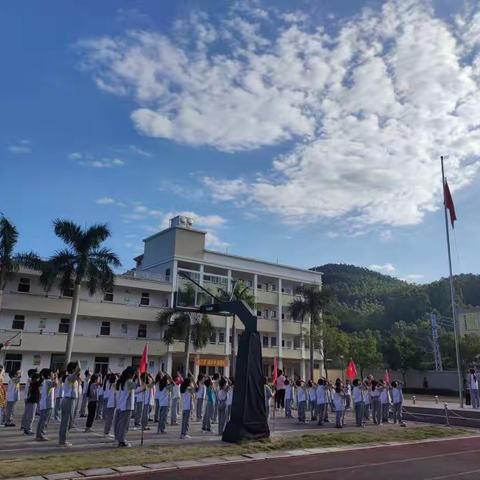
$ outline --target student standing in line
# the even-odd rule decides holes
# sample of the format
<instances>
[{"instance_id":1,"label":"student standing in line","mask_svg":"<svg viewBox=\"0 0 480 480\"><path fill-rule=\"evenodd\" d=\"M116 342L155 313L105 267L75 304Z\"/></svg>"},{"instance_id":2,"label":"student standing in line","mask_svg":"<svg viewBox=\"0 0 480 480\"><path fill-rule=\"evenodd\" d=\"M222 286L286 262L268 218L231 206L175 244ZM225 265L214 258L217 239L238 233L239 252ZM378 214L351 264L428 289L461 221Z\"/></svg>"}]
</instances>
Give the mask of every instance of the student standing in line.
<instances>
[{"instance_id":1,"label":"student standing in line","mask_svg":"<svg viewBox=\"0 0 480 480\"><path fill-rule=\"evenodd\" d=\"M479 385L478 378L474 368L469 368L468 382L470 390L471 400L471 404L473 409L480 409L480 404Z\"/></svg>"},{"instance_id":2,"label":"student standing in line","mask_svg":"<svg viewBox=\"0 0 480 480\"><path fill-rule=\"evenodd\" d=\"M158 399L159 392L158 385L164 373L159 371L156 376L154 382L155 386L154 405L154 423L158 423L159 419L160 406L159 405L159 397Z\"/></svg>"},{"instance_id":3,"label":"student standing in line","mask_svg":"<svg viewBox=\"0 0 480 480\"><path fill-rule=\"evenodd\" d=\"M272 390L268 384L267 378L265 376L264 381L264 389L265 403L267 420L268 420L270 411L270 403L272 396L273 398L273 394ZM275 403L275 398L274 401Z\"/></svg>"},{"instance_id":4,"label":"student standing in line","mask_svg":"<svg viewBox=\"0 0 480 480\"><path fill-rule=\"evenodd\" d=\"M133 430L140 428L143 411L144 403L144 388L140 386L139 376L138 375L133 379L137 381L137 387L135 391L135 400L134 415L133 413L134 419L134 426Z\"/></svg>"},{"instance_id":5,"label":"student standing in line","mask_svg":"<svg viewBox=\"0 0 480 480\"><path fill-rule=\"evenodd\" d=\"M104 391L103 382L104 378L102 374L101 373L97 375L99 375L98 384L97 394L98 398L96 412L95 419L99 419L99 420L103 419L104 395Z\"/></svg>"},{"instance_id":6,"label":"student standing in line","mask_svg":"<svg viewBox=\"0 0 480 480\"><path fill-rule=\"evenodd\" d=\"M122 373L117 382L116 386L118 397L118 406L115 418L115 428L114 426L115 436L119 447L131 447L131 444L126 442L126 436L129 430L130 420L135 407L135 392L138 388L143 386L140 376L136 376L139 380L140 384L134 381L135 371L133 367L127 367Z\"/></svg>"},{"instance_id":7,"label":"student standing in line","mask_svg":"<svg viewBox=\"0 0 480 480\"><path fill-rule=\"evenodd\" d=\"M309 406L311 414L311 421L317 421L317 415L316 394L316 384L311 380L310 379L308 383L309 389L308 387Z\"/></svg>"},{"instance_id":8,"label":"student standing in line","mask_svg":"<svg viewBox=\"0 0 480 480\"><path fill-rule=\"evenodd\" d=\"M354 405L355 417L357 427L364 427L363 419L364 421L364 390L362 385L359 379L355 379L353 382L353 389L352 393Z\"/></svg>"},{"instance_id":9,"label":"student standing in line","mask_svg":"<svg viewBox=\"0 0 480 480\"><path fill-rule=\"evenodd\" d=\"M104 395L104 402L106 399L106 405L104 409L104 437L114 437L110 434L111 430L115 413L116 403L116 382L118 378L116 374L110 373L107 377L105 386Z\"/></svg>"},{"instance_id":10,"label":"student standing in line","mask_svg":"<svg viewBox=\"0 0 480 480\"><path fill-rule=\"evenodd\" d=\"M83 418L87 416L86 412L88 403L87 392L88 387L91 375L90 371L88 368L84 373L84 379L82 383L81 381L82 392L81 397L79 401L81 400L80 404L79 413L79 418Z\"/></svg>"},{"instance_id":11,"label":"student standing in line","mask_svg":"<svg viewBox=\"0 0 480 480\"><path fill-rule=\"evenodd\" d=\"M5 370L4 372L3 366L0 365L0 426L5 424L4 423L4 413L6 408L7 402L7 390L5 386L4 385L4 378Z\"/></svg>"},{"instance_id":12,"label":"student standing in line","mask_svg":"<svg viewBox=\"0 0 480 480\"><path fill-rule=\"evenodd\" d=\"M171 392L172 388L171 383L172 383L171 378L167 373L162 378L158 384L158 388L159 408L159 421L158 426L157 433L165 434L169 408Z\"/></svg>"},{"instance_id":13,"label":"student standing in line","mask_svg":"<svg viewBox=\"0 0 480 480\"><path fill-rule=\"evenodd\" d=\"M196 400L196 417L198 421L202 420L203 412L203 405L205 397L206 392L206 388L204 384L204 378L203 374L199 374L198 377L197 383Z\"/></svg>"},{"instance_id":14,"label":"student standing in line","mask_svg":"<svg viewBox=\"0 0 480 480\"><path fill-rule=\"evenodd\" d=\"M202 432L211 432L211 422L213 414L215 399L215 394L213 388L212 380L208 376L204 382L204 386L206 390L206 407L205 412L203 416L202 427Z\"/></svg>"},{"instance_id":15,"label":"student standing in line","mask_svg":"<svg viewBox=\"0 0 480 480\"><path fill-rule=\"evenodd\" d=\"M298 421L302 423L306 423L306 401L307 399L306 390L304 386L304 382L299 379L296 381L297 389L297 394L298 416Z\"/></svg>"},{"instance_id":16,"label":"student standing in line","mask_svg":"<svg viewBox=\"0 0 480 480\"><path fill-rule=\"evenodd\" d=\"M53 415L54 415L54 420L60 421L61 413L61 407L64 394L64 388L62 380L63 376L63 373L59 373L58 371L55 373L57 381L57 385L54 390L55 394L55 403Z\"/></svg>"},{"instance_id":17,"label":"student standing in line","mask_svg":"<svg viewBox=\"0 0 480 480\"><path fill-rule=\"evenodd\" d=\"M35 416L37 409L38 404L40 400L40 389L41 379L39 373L34 373L31 377L28 391L26 395L24 418L24 431L23 429L25 435L33 435L34 433L32 429Z\"/></svg>"},{"instance_id":18,"label":"student standing in line","mask_svg":"<svg viewBox=\"0 0 480 480\"><path fill-rule=\"evenodd\" d=\"M25 431L26 427L26 415L28 410L26 406L28 395L31 379L33 375L37 374L37 370L36 368L34 369L29 369L27 372L27 379L25 384L24 397L25 408L21 421L21 430Z\"/></svg>"},{"instance_id":19,"label":"student standing in line","mask_svg":"<svg viewBox=\"0 0 480 480\"><path fill-rule=\"evenodd\" d=\"M389 386L386 382L382 382L382 389L380 393L380 400L382 412L382 423L389 423L389 411L390 403Z\"/></svg>"},{"instance_id":20,"label":"student standing in line","mask_svg":"<svg viewBox=\"0 0 480 480\"><path fill-rule=\"evenodd\" d=\"M57 387L57 375L50 369L43 369L41 373L42 379L41 379L39 407L40 415L39 420L37 425L36 438L37 441L48 441L46 434L47 427L51 417L55 404L55 391Z\"/></svg>"},{"instance_id":21,"label":"student standing in line","mask_svg":"<svg viewBox=\"0 0 480 480\"><path fill-rule=\"evenodd\" d=\"M366 378L364 382L365 386L364 399L365 406L364 404L364 420L366 421L370 420L371 404L371 383L370 379Z\"/></svg>"},{"instance_id":22,"label":"student standing in line","mask_svg":"<svg viewBox=\"0 0 480 480\"><path fill-rule=\"evenodd\" d=\"M150 418L150 414L154 406L155 400L155 385L153 377L146 372L141 374L145 389L144 394L144 403L141 423L142 429L147 431L151 429L148 424Z\"/></svg>"},{"instance_id":23,"label":"student standing in line","mask_svg":"<svg viewBox=\"0 0 480 480\"><path fill-rule=\"evenodd\" d=\"M343 428L344 420L345 400L345 396L344 391L341 385L337 384L335 388L335 392L333 396L333 401L335 409L336 419L336 428Z\"/></svg>"},{"instance_id":24,"label":"student standing in line","mask_svg":"<svg viewBox=\"0 0 480 480\"><path fill-rule=\"evenodd\" d=\"M285 412L285 417L288 418L292 418L292 408L293 392L292 385L290 385L290 381L287 379L285 379L285 392L284 396Z\"/></svg>"},{"instance_id":25,"label":"student standing in line","mask_svg":"<svg viewBox=\"0 0 480 480\"><path fill-rule=\"evenodd\" d=\"M187 375L180 387L180 391L182 404L182 421L180 439L191 438L188 434L190 417L193 402L194 392L195 390L193 381L191 377Z\"/></svg>"},{"instance_id":26,"label":"student standing in line","mask_svg":"<svg viewBox=\"0 0 480 480\"><path fill-rule=\"evenodd\" d=\"M90 432L93 425L94 420L96 416L96 411L98 407L99 397L100 381L100 377L97 373L90 376L88 385L86 389L86 397L88 401L87 408L88 413L87 418L85 432Z\"/></svg>"},{"instance_id":27,"label":"student standing in line","mask_svg":"<svg viewBox=\"0 0 480 480\"><path fill-rule=\"evenodd\" d=\"M20 395L20 383L22 372L19 370L14 373L10 371L9 375L10 377L7 388L7 403L4 415L5 417L5 427L15 427L14 418L14 414L16 403L18 402Z\"/></svg>"},{"instance_id":28,"label":"student standing in line","mask_svg":"<svg viewBox=\"0 0 480 480\"><path fill-rule=\"evenodd\" d=\"M226 378L222 376L219 380L218 387L217 397L218 407L218 434L222 435L225 427L226 421L226 406L229 387Z\"/></svg>"},{"instance_id":29,"label":"student standing in line","mask_svg":"<svg viewBox=\"0 0 480 480\"><path fill-rule=\"evenodd\" d=\"M350 380L351 379L346 379L345 384L345 410L349 410L351 408L352 396L352 386Z\"/></svg>"},{"instance_id":30,"label":"student standing in line","mask_svg":"<svg viewBox=\"0 0 480 480\"><path fill-rule=\"evenodd\" d=\"M381 425L382 410L380 400L380 391L379 384L377 380L372 380L371 385L371 391L370 395L371 399L372 415L373 422L377 425Z\"/></svg>"},{"instance_id":31,"label":"student standing in line","mask_svg":"<svg viewBox=\"0 0 480 480\"><path fill-rule=\"evenodd\" d=\"M400 426L404 427L406 426L403 420L402 414L403 400L403 394L400 382L394 381L392 383L392 395L393 407L394 423L396 424L398 420Z\"/></svg>"},{"instance_id":32,"label":"student standing in line","mask_svg":"<svg viewBox=\"0 0 480 480\"><path fill-rule=\"evenodd\" d=\"M220 376L218 373L214 373L212 377L212 387L214 395L214 401L213 412L211 422L213 424L217 422L218 410L218 403L217 398L219 387L219 382Z\"/></svg>"},{"instance_id":33,"label":"student standing in line","mask_svg":"<svg viewBox=\"0 0 480 480\"><path fill-rule=\"evenodd\" d=\"M231 412L233 400L234 382L234 381L233 377L230 377L228 382L229 386L227 394L226 415L226 422L230 421L231 416Z\"/></svg>"},{"instance_id":34,"label":"student standing in line","mask_svg":"<svg viewBox=\"0 0 480 480\"><path fill-rule=\"evenodd\" d=\"M65 447L72 447L71 443L67 441L67 434L70 428L73 419L76 401L78 401L79 395L79 388L81 373L81 369L80 362L71 362L67 364L66 373L63 378L64 392L64 397L62 402L61 415L61 419L59 431L59 445Z\"/></svg>"},{"instance_id":35,"label":"student standing in line","mask_svg":"<svg viewBox=\"0 0 480 480\"><path fill-rule=\"evenodd\" d=\"M325 415L326 401L326 391L325 380L322 378L318 380L316 391L316 403L318 422L318 426L323 426L324 419Z\"/></svg>"},{"instance_id":36,"label":"student standing in line","mask_svg":"<svg viewBox=\"0 0 480 480\"><path fill-rule=\"evenodd\" d=\"M172 394L171 417L171 425L173 426L178 424L177 419L179 409L180 395L180 387L181 383L177 374L173 379L172 390Z\"/></svg>"}]
</instances>

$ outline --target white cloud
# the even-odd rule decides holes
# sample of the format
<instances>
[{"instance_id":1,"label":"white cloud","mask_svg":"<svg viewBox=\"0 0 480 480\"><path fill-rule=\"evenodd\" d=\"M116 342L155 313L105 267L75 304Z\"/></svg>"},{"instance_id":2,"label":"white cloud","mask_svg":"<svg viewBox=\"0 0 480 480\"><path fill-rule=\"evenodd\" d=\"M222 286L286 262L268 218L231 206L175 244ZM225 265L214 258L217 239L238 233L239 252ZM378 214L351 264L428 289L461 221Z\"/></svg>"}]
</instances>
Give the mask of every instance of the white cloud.
<instances>
[{"instance_id":1,"label":"white cloud","mask_svg":"<svg viewBox=\"0 0 480 480\"><path fill-rule=\"evenodd\" d=\"M152 154L149 152L136 146L137 145L130 145L129 148L130 152L131 152L138 155L146 157L152 157Z\"/></svg>"},{"instance_id":2,"label":"white cloud","mask_svg":"<svg viewBox=\"0 0 480 480\"><path fill-rule=\"evenodd\" d=\"M26 139L21 139L23 140L20 140L14 144L7 147L7 149L10 153L17 154L26 154L31 153L32 149L30 144L31 144L30 140Z\"/></svg>"},{"instance_id":3,"label":"white cloud","mask_svg":"<svg viewBox=\"0 0 480 480\"><path fill-rule=\"evenodd\" d=\"M108 157L103 157L99 158L89 154L85 154L78 152L73 152L68 155L69 159L76 161L79 165L96 168L106 168L119 167L125 165L125 161L116 157L112 158Z\"/></svg>"},{"instance_id":4,"label":"white cloud","mask_svg":"<svg viewBox=\"0 0 480 480\"><path fill-rule=\"evenodd\" d=\"M391 240L392 240L393 236L392 231L389 229L385 229L387 230L381 230L378 235L380 240L383 242L387 242Z\"/></svg>"},{"instance_id":5,"label":"white cloud","mask_svg":"<svg viewBox=\"0 0 480 480\"><path fill-rule=\"evenodd\" d=\"M109 205L114 204L116 203L115 199L114 199L110 197L101 197L96 200L95 203L102 205Z\"/></svg>"},{"instance_id":6,"label":"white cloud","mask_svg":"<svg viewBox=\"0 0 480 480\"><path fill-rule=\"evenodd\" d=\"M166 180L160 182L159 190L163 192L170 192L177 196L191 200L201 200L204 196L204 191L199 188L195 188L190 184L183 184L170 180Z\"/></svg>"},{"instance_id":7,"label":"white cloud","mask_svg":"<svg viewBox=\"0 0 480 480\"><path fill-rule=\"evenodd\" d=\"M467 185L478 174L480 149L480 42L475 35L480 29L480 17L475 9L466 10L453 24L437 17L428 0L387 0L378 11L367 9L343 22L336 33L327 33L321 26L314 28L305 24L299 14L284 16L283 21L236 7L224 20L214 21L203 15L197 15L191 29L193 38L177 40L153 31L130 32L122 37L105 37L81 43L85 67L90 69L99 88L118 95L132 97L138 103L130 118L140 133L194 145L205 145L229 152L253 149L287 141L294 142L291 150L273 160L271 169L248 178L222 179L204 178L215 199L251 202L291 223L338 217L355 228L365 229L373 225L399 226L416 224L440 206L439 154L451 154L446 166L453 191Z\"/></svg>"},{"instance_id":8,"label":"white cloud","mask_svg":"<svg viewBox=\"0 0 480 480\"><path fill-rule=\"evenodd\" d=\"M394 273L396 270L395 266L390 263L385 263L387 264L372 264L367 267L371 270L372 270L376 271L380 273L387 274L389 275Z\"/></svg>"}]
</instances>

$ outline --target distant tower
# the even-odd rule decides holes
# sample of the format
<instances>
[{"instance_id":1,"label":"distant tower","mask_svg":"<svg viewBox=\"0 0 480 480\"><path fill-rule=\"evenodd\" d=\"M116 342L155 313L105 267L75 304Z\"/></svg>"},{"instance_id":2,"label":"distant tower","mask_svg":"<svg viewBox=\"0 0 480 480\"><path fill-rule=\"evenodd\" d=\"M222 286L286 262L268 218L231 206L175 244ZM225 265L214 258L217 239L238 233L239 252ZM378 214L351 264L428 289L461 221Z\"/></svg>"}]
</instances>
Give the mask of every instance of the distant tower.
<instances>
[{"instance_id":1,"label":"distant tower","mask_svg":"<svg viewBox=\"0 0 480 480\"><path fill-rule=\"evenodd\" d=\"M430 317L431 321L432 334L433 350L435 366L435 371L443 371L442 361L440 352L439 341L438 331L437 316L435 313L431 313Z\"/></svg>"}]
</instances>

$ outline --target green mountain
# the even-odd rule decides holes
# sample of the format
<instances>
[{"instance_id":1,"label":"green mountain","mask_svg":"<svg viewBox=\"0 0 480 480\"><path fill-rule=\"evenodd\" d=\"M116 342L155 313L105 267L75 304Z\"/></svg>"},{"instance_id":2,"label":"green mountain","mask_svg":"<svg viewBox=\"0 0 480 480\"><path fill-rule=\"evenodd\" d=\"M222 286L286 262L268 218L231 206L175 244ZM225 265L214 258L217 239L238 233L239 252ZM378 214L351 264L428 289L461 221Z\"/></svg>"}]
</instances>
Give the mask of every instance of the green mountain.
<instances>
[{"instance_id":1,"label":"green mountain","mask_svg":"<svg viewBox=\"0 0 480 480\"><path fill-rule=\"evenodd\" d=\"M427 318L428 313L435 309L443 316L451 316L449 284L448 279L443 278L430 284L420 285L411 284L390 276L384 275L365 268L343 264L326 264L311 269L323 272L323 284L331 291L334 301L330 311L339 319L342 329L346 331L355 331L367 329L386 330L395 322L404 320L408 324ZM455 277L455 286L460 306L480 306L480 275L463 274Z\"/></svg>"}]
</instances>

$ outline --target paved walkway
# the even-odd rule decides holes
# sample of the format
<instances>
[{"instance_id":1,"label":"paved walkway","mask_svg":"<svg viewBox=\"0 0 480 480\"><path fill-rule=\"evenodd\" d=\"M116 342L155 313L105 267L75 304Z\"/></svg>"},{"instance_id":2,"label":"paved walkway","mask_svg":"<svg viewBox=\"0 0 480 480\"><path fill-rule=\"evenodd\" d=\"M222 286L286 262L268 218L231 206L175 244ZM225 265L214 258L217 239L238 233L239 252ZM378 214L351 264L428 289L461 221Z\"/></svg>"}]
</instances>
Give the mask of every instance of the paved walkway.
<instances>
[{"instance_id":1,"label":"paved walkway","mask_svg":"<svg viewBox=\"0 0 480 480\"><path fill-rule=\"evenodd\" d=\"M228 462L200 467L196 466L179 470L175 468L165 471L124 474L116 477L125 480L221 480L233 480L327 480L350 477L356 480L370 480L374 478L421 480L443 480L463 478L480 478L480 437L472 438L421 442L403 445L374 447L367 447L345 451L316 454L300 453L296 456L291 456L286 452L284 458L262 459L251 461Z\"/></svg>"}]
</instances>

